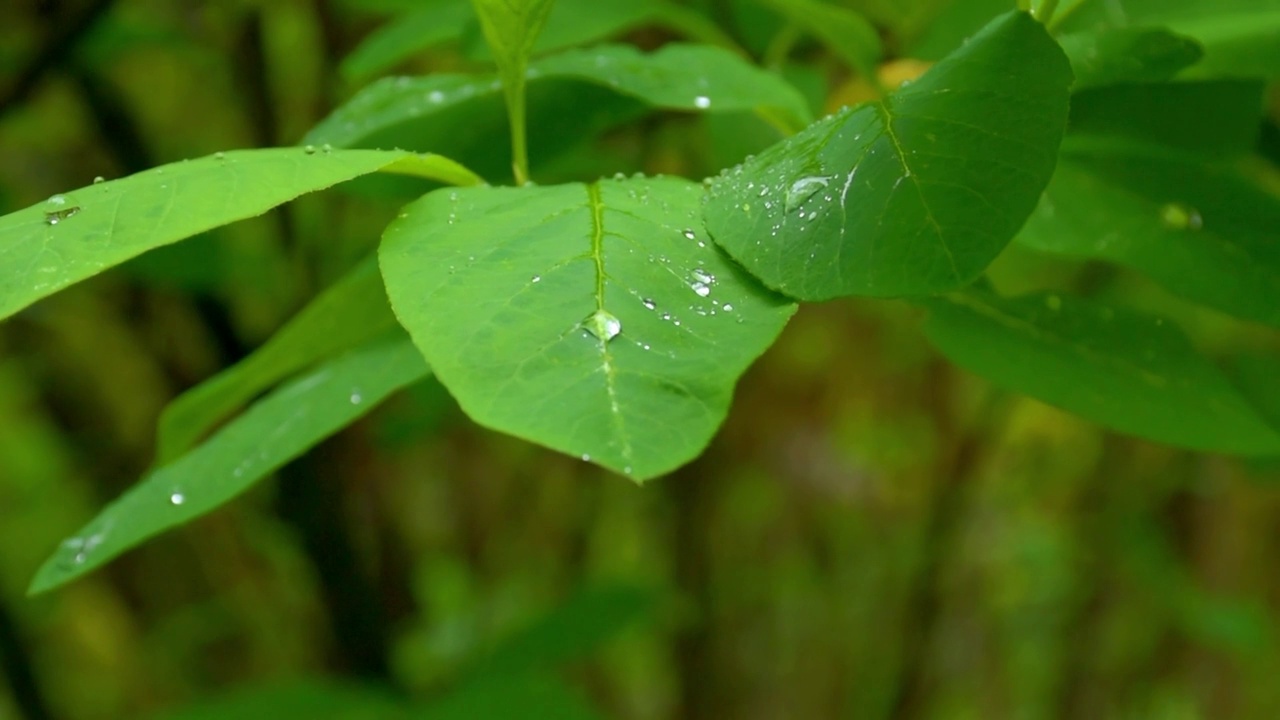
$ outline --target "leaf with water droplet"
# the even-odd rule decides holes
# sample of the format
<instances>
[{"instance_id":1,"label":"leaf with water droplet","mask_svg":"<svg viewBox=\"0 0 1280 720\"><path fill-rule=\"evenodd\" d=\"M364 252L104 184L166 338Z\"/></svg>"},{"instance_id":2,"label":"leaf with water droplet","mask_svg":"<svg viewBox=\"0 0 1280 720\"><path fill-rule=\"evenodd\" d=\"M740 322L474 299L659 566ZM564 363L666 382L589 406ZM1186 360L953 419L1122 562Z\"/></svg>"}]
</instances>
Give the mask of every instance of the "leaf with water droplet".
<instances>
[{"instance_id":1,"label":"leaf with water droplet","mask_svg":"<svg viewBox=\"0 0 1280 720\"><path fill-rule=\"evenodd\" d=\"M1071 76L1065 56L1040 24L1022 12L1000 16L967 44L891 97L837 113L769 149L711 184L704 214L713 239L768 285L800 299L821 300L847 295L892 296L937 293L972 282L1001 251L1029 215L1051 175L1065 125Z\"/></svg>"},{"instance_id":2,"label":"leaf with water droplet","mask_svg":"<svg viewBox=\"0 0 1280 720\"><path fill-rule=\"evenodd\" d=\"M424 378L429 372L418 352L407 339L372 345L324 363L267 395L191 452L154 471L102 511L75 535L81 538L97 538L93 543L63 544L38 571L28 591L34 594L59 586L99 566L153 536L205 514L227 502L337 430L364 415L395 390ZM361 387L363 402L354 404L349 401L350 388Z\"/></svg>"},{"instance_id":3,"label":"leaf with water droplet","mask_svg":"<svg viewBox=\"0 0 1280 720\"><path fill-rule=\"evenodd\" d=\"M1217 367L1199 355L1183 333L1171 323L1126 309L1063 295L998 296L985 289L975 288L925 302L931 311L925 330L930 340L952 361L1006 389L1022 392L1118 431L1192 449L1248 455L1280 454L1280 438L1244 400Z\"/></svg>"},{"instance_id":4,"label":"leaf with water droplet","mask_svg":"<svg viewBox=\"0 0 1280 720\"><path fill-rule=\"evenodd\" d=\"M597 463L640 480L664 473L697 456L725 417L736 379L772 341L795 309L790 302L765 289L714 246L688 242L683 233L696 219L703 186L672 177L538 187L466 189L433 192L407 207L404 214L387 228L379 254L392 307L439 377L469 415L480 424L537 442L576 457L587 454ZM732 303L742 323L711 313L713 300ZM714 283L712 298L701 297L689 288L699 275ZM534 285L528 278L535 273L543 279Z\"/></svg>"},{"instance_id":5,"label":"leaf with water droplet","mask_svg":"<svg viewBox=\"0 0 1280 720\"><path fill-rule=\"evenodd\" d=\"M350 150L310 156L295 148L228 151L221 160L211 157L168 165L116 180L92 184L61 197L0 217L0 318L4 318L43 297L150 250L238 220L254 216L297 197L363 175L378 172L407 174L460 184L481 182L465 168L444 157L401 152ZM50 223L50 212L55 213L57 225Z\"/></svg>"}]
</instances>

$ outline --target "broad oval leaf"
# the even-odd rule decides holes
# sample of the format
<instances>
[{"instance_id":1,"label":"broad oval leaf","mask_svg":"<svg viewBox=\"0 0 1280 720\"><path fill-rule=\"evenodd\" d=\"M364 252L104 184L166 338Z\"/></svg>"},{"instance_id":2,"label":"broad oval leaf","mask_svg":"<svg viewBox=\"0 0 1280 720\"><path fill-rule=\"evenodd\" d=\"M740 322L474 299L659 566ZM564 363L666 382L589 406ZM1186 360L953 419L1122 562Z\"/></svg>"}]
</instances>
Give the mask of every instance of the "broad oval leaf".
<instances>
[{"instance_id":1,"label":"broad oval leaf","mask_svg":"<svg viewBox=\"0 0 1280 720\"><path fill-rule=\"evenodd\" d=\"M1162 28L1131 28L1125 27L1064 35L1058 39L1070 62L1075 79L1074 89L1123 83L1164 81L1197 62L1204 55L1201 46L1194 39L1176 34Z\"/></svg>"},{"instance_id":2,"label":"broad oval leaf","mask_svg":"<svg viewBox=\"0 0 1280 720\"><path fill-rule=\"evenodd\" d=\"M553 79L570 79L588 82L664 109L704 112L755 111L777 119L787 127L802 127L811 117L803 96L785 80L753 66L731 52L715 47L673 43L647 55L628 45L608 45L586 50L571 50L536 61L527 70L531 84ZM307 142L351 146L389 135L397 129L426 125L437 114L452 112L480 98L501 95L502 85L492 76L439 74L417 78L409 77L387 78L370 85L316 126L307 136Z\"/></svg>"},{"instance_id":3,"label":"broad oval leaf","mask_svg":"<svg viewBox=\"0 0 1280 720\"><path fill-rule=\"evenodd\" d=\"M720 252L701 230L697 215L702 186L680 179L654 178L542 187L466 189L431 193L414 203L385 232L379 255L392 307L445 386L475 421L643 480L673 469L696 456L710 439L728 411L736 378L770 345L794 310L794 305L767 290Z\"/></svg>"},{"instance_id":4,"label":"broad oval leaf","mask_svg":"<svg viewBox=\"0 0 1280 720\"><path fill-rule=\"evenodd\" d=\"M157 463L162 465L172 461L195 445L203 436L238 408L275 384L323 359L365 344L396 331L399 327L390 309L375 259L370 257L337 283L319 295L266 341L264 345L237 364L186 392L168 405L161 416L157 432Z\"/></svg>"},{"instance_id":5,"label":"broad oval leaf","mask_svg":"<svg viewBox=\"0 0 1280 720\"><path fill-rule=\"evenodd\" d=\"M428 370L412 343L402 340L370 346L323 364L279 388L221 429L206 442L171 464L160 467L103 510L74 536L66 541L38 571L28 591L32 594L46 591L89 572L153 536L212 511L336 431L360 418L394 391L427 376Z\"/></svg>"},{"instance_id":6,"label":"broad oval leaf","mask_svg":"<svg viewBox=\"0 0 1280 720\"><path fill-rule=\"evenodd\" d=\"M1006 389L1024 393L1115 430L1191 449L1250 455L1271 454L1280 451L1280 437L1246 404L1223 374L1197 353L1180 330L1163 320L1069 296L1042 294L1004 298L984 290L972 289L926 302L931 312L925 329L930 340L952 361Z\"/></svg>"},{"instance_id":7,"label":"broad oval leaf","mask_svg":"<svg viewBox=\"0 0 1280 720\"><path fill-rule=\"evenodd\" d=\"M0 217L0 320L40 299L142 253L235 221L257 215L292 199L362 175L382 171L416 175L450 183L473 184L481 180L448 158L394 151L316 149L311 147L233 151L159 167L114 181L103 182L54 196L44 203Z\"/></svg>"},{"instance_id":8,"label":"broad oval leaf","mask_svg":"<svg viewBox=\"0 0 1280 720\"><path fill-rule=\"evenodd\" d=\"M1022 12L999 17L967 44L890 98L838 112L753 158L714 182L704 207L707 226L718 243L769 286L803 300L823 300L846 295L895 296L941 292L970 282L998 255L1032 211L1052 172L1066 120L1070 70L1061 50L1038 23Z\"/></svg>"}]
</instances>

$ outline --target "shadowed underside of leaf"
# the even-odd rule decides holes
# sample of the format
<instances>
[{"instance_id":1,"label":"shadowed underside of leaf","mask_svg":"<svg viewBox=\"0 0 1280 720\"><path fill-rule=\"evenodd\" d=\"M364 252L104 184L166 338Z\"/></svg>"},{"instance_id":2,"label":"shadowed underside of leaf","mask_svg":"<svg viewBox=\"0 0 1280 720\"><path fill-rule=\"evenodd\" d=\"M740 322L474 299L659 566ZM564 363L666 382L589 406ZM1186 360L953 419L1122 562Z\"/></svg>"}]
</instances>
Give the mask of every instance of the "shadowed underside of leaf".
<instances>
[{"instance_id":1,"label":"shadowed underside of leaf","mask_svg":"<svg viewBox=\"0 0 1280 720\"><path fill-rule=\"evenodd\" d=\"M1280 435L1268 427L1216 367L1198 355L1184 335L1164 320L1071 297L1047 294L1002 298L983 290L974 289L927 301L931 313L925 330L929 338L951 361L992 381L996 385L1035 397L1118 431L1197 450L1256 455L1280 453Z\"/></svg>"},{"instance_id":2,"label":"shadowed underside of leaf","mask_svg":"<svg viewBox=\"0 0 1280 720\"><path fill-rule=\"evenodd\" d=\"M683 180L656 178L544 187L467 189L433 192L410 206L385 232L379 256L392 307L441 380L474 421L588 460L641 480L666 472L698 455L727 413L736 379L776 337L795 307L762 287L727 258L696 227L700 186Z\"/></svg>"},{"instance_id":3,"label":"shadowed underside of leaf","mask_svg":"<svg viewBox=\"0 0 1280 720\"><path fill-rule=\"evenodd\" d=\"M708 194L705 213L708 228L718 243L768 285L803 300L823 300L846 295L894 296L942 292L970 282L998 255L1032 211L1053 170L1066 119L1070 72L1065 56L1039 23L1022 13L1011 13L994 21L966 45L888 99L845 110L776 145L718 179Z\"/></svg>"},{"instance_id":4,"label":"shadowed underside of leaf","mask_svg":"<svg viewBox=\"0 0 1280 720\"><path fill-rule=\"evenodd\" d=\"M241 219L253 217L297 197L366 174L380 171L409 174L456 184L473 184L481 181L464 168L443 157L418 155L399 151L325 150L308 147L234 151L151 169L119 180L100 183L55 196L45 203L0 217L0 318L7 317L38 300L144 252Z\"/></svg>"},{"instance_id":5,"label":"shadowed underside of leaf","mask_svg":"<svg viewBox=\"0 0 1280 720\"><path fill-rule=\"evenodd\" d=\"M367 413L392 392L425 377L429 371L410 342L403 340L374 345L325 363L276 390L227 425L206 442L169 465L157 469L107 507L73 537L65 541L36 574L29 592L40 593L87 573L151 537L214 510L339 429Z\"/></svg>"}]
</instances>

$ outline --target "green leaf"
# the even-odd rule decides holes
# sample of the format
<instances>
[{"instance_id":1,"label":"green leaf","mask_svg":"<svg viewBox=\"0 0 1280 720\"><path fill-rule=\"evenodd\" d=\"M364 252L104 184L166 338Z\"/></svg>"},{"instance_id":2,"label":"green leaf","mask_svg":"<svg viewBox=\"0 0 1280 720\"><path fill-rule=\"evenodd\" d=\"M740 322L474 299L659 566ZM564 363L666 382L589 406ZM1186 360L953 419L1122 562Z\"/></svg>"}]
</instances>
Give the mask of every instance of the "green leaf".
<instances>
[{"instance_id":1,"label":"green leaf","mask_svg":"<svg viewBox=\"0 0 1280 720\"><path fill-rule=\"evenodd\" d=\"M1280 432L1280 375L1275 371L1280 365L1280 354L1274 353L1250 352L1231 357L1227 367L1229 376L1241 393L1276 432Z\"/></svg>"},{"instance_id":2,"label":"green leaf","mask_svg":"<svg viewBox=\"0 0 1280 720\"><path fill-rule=\"evenodd\" d=\"M400 63L417 53L444 41L460 37L472 15L468 0L436 0L396 18L369 35L341 62L340 72L348 81L357 81L372 77Z\"/></svg>"},{"instance_id":3,"label":"green leaf","mask_svg":"<svg viewBox=\"0 0 1280 720\"><path fill-rule=\"evenodd\" d=\"M1095 32L1074 33L1060 37L1059 41L1070 62L1075 79L1074 89L1121 83L1166 81L1182 70L1196 63L1204 55L1201 46L1193 39L1170 32L1162 28L1110 28Z\"/></svg>"},{"instance_id":4,"label":"green leaf","mask_svg":"<svg viewBox=\"0 0 1280 720\"><path fill-rule=\"evenodd\" d=\"M155 535L207 513L228 502L258 481L333 433L367 413L393 391L426 377L428 371L419 354L407 340L374 345L325 363L276 390L220 430L204 444L170 464L157 469L97 515L73 537L65 541L37 573L28 591L32 594L43 592L83 575Z\"/></svg>"},{"instance_id":5,"label":"green leaf","mask_svg":"<svg viewBox=\"0 0 1280 720\"><path fill-rule=\"evenodd\" d=\"M399 327L390 309L375 260L370 258L333 286L318 296L256 351L237 364L185 393L166 407L159 421L157 463L162 465L172 461L195 445L208 431L264 390L319 361L387 335Z\"/></svg>"},{"instance_id":6,"label":"green leaf","mask_svg":"<svg viewBox=\"0 0 1280 720\"><path fill-rule=\"evenodd\" d=\"M521 718L553 720L604 720L578 692L567 686L564 680L545 672L536 672L500 677L489 677L466 684L443 698L413 713L415 720L474 720L480 718Z\"/></svg>"},{"instance_id":7,"label":"green leaf","mask_svg":"<svg viewBox=\"0 0 1280 720\"><path fill-rule=\"evenodd\" d=\"M1192 449L1251 455L1280 452L1280 438L1260 420L1218 369L1198 355L1181 331L1161 319L1072 297L1047 294L1002 298L982 290L973 289L926 302L931 312L925 329L930 340L952 361L1006 389L1024 393L1118 431Z\"/></svg>"},{"instance_id":8,"label":"green leaf","mask_svg":"<svg viewBox=\"0 0 1280 720\"><path fill-rule=\"evenodd\" d=\"M1276 77L1280 72L1280 0L1102 0L1084 0L1063 13L1056 25L1066 32L1091 31L1108 27L1163 26L1176 33L1194 38L1204 46L1205 57L1191 71L1199 75Z\"/></svg>"},{"instance_id":9,"label":"green leaf","mask_svg":"<svg viewBox=\"0 0 1280 720\"><path fill-rule=\"evenodd\" d=\"M876 65L883 55L883 50L877 30L861 15L849 9L811 0L763 0L763 4L770 7L807 32L815 36L846 62L863 77L876 78Z\"/></svg>"},{"instance_id":10,"label":"green leaf","mask_svg":"<svg viewBox=\"0 0 1280 720\"><path fill-rule=\"evenodd\" d=\"M99 183L52 197L49 201L0 217L0 320L38 300L144 252L241 219L255 216L294 198L366 174L380 171L414 175L452 183L473 184L481 181L466 169L443 157L367 150L320 150L311 147L234 151L164 166L114 181Z\"/></svg>"},{"instance_id":11,"label":"green leaf","mask_svg":"<svg viewBox=\"0 0 1280 720\"><path fill-rule=\"evenodd\" d=\"M669 44L654 53L645 54L628 45L603 46L587 50L569 51L534 62L527 73L532 84L554 79L572 79L588 82L638 99L658 108L702 112L757 111L764 115L780 117L784 124L798 127L811 120L808 107L800 93L783 79L757 68L726 50L701 45ZM437 134L442 142L455 143L454 128L431 128L433 116L462 110L482 96L496 96L502 88L492 77L442 74L418 78L388 78L370 85L316 126L308 135L307 142L349 146L387 138L400 127L405 134ZM462 119L475 124L474 116Z\"/></svg>"},{"instance_id":12,"label":"green leaf","mask_svg":"<svg viewBox=\"0 0 1280 720\"><path fill-rule=\"evenodd\" d=\"M303 679L277 684L239 689L160 716L155 720L222 720L228 718L270 718L274 720L405 720L412 716L402 702L398 701L392 693L381 687L319 679Z\"/></svg>"},{"instance_id":13,"label":"green leaf","mask_svg":"<svg viewBox=\"0 0 1280 720\"><path fill-rule=\"evenodd\" d=\"M1040 24L1021 12L1000 17L962 48L890 98L842 111L765 151L716 181L708 194L705 211L707 226L718 243L767 285L804 300L822 300L845 295L891 296L939 292L971 282L997 256L1029 215L1051 175L1066 120L1070 72L1064 55Z\"/></svg>"},{"instance_id":14,"label":"green leaf","mask_svg":"<svg viewBox=\"0 0 1280 720\"><path fill-rule=\"evenodd\" d=\"M435 191L407 207L384 235L379 257L393 309L444 384L474 421L644 480L670 470L697 456L726 415L736 379L776 337L795 307L767 291L714 247L700 230L697 215L701 186L677 178L656 178L543 187Z\"/></svg>"}]
</instances>

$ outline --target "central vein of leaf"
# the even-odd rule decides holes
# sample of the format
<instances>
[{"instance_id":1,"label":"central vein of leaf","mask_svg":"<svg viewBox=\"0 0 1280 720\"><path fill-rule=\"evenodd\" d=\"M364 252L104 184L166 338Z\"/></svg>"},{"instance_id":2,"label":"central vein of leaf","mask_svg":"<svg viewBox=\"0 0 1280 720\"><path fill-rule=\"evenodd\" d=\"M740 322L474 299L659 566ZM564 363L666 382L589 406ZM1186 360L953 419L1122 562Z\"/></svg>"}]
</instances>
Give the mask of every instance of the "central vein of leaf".
<instances>
[{"instance_id":1,"label":"central vein of leaf","mask_svg":"<svg viewBox=\"0 0 1280 720\"><path fill-rule=\"evenodd\" d=\"M589 184L587 188L589 204L592 216L591 253L596 266L596 282L595 295L597 310L604 310L604 292L605 280L603 246L604 229L603 224L603 203L601 199L600 189L597 184Z\"/></svg>"},{"instance_id":2,"label":"central vein of leaf","mask_svg":"<svg viewBox=\"0 0 1280 720\"><path fill-rule=\"evenodd\" d=\"M609 340L601 337L600 344L602 367L605 378L605 386L610 406L610 414L616 436L621 443L620 452L627 463L624 473L630 474L633 451L618 396L616 370L609 347ZM588 202L592 216L591 254L596 266L596 280L595 295L597 311L604 311L604 297L605 279L603 245L604 233L603 213L604 206L598 184L587 184Z\"/></svg>"}]
</instances>

